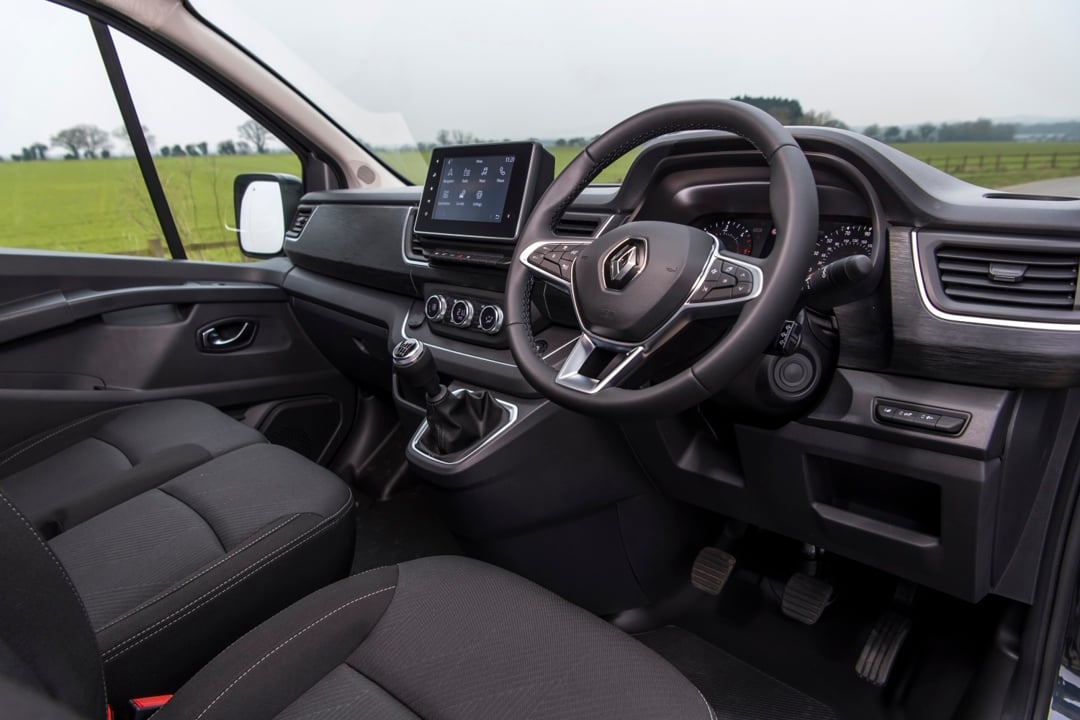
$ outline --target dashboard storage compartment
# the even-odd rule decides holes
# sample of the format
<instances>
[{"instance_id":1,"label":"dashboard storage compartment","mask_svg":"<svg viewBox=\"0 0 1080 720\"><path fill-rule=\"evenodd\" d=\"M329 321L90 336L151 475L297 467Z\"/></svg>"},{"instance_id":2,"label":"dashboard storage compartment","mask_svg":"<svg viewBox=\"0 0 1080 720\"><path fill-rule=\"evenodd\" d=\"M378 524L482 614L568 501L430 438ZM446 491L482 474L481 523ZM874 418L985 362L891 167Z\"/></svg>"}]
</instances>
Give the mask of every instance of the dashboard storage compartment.
<instances>
[{"instance_id":1,"label":"dashboard storage compartment","mask_svg":"<svg viewBox=\"0 0 1080 720\"><path fill-rule=\"evenodd\" d=\"M765 526L916 582L974 602L990 592L993 537L1000 471L999 459L979 460L831 430L793 423L773 432L739 425L737 435L748 488L762 506L780 511L762 519Z\"/></svg>"}]
</instances>

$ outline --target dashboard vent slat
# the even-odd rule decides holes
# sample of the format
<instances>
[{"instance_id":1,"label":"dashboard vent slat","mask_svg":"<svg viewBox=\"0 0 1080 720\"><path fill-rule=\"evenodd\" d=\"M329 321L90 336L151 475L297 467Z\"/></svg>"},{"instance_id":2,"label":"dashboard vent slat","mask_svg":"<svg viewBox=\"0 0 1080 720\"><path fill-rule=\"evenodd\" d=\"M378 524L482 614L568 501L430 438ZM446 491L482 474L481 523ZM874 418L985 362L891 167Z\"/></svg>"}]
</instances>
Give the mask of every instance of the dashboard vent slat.
<instances>
[{"instance_id":1,"label":"dashboard vent slat","mask_svg":"<svg viewBox=\"0 0 1080 720\"><path fill-rule=\"evenodd\" d=\"M555 234L561 236L584 237L597 237L610 223L611 215L573 212L566 212L555 226Z\"/></svg>"},{"instance_id":2,"label":"dashboard vent slat","mask_svg":"<svg viewBox=\"0 0 1080 720\"><path fill-rule=\"evenodd\" d=\"M297 209L292 222L285 234L287 238L294 239L298 239L312 216L314 208L309 206L305 206Z\"/></svg>"},{"instance_id":3,"label":"dashboard vent slat","mask_svg":"<svg viewBox=\"0 0 1080 720\"><path fill-rule=\"evenodd\" d=\"M936 265L942 288L947 297L957 302L1002 307L1063 310L1070 311L1075 307L1080 255L1067 253L1018 251L993 248L946 246L938 248L935 255Z\"/></svg>"}]
</instances>

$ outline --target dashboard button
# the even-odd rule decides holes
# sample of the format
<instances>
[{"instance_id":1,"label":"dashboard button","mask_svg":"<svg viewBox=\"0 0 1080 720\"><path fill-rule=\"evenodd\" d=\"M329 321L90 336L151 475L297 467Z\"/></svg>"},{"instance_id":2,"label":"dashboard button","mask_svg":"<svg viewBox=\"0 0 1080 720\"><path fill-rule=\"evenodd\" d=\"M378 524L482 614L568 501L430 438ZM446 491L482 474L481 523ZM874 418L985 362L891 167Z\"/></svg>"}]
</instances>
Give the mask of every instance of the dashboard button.
<instances>
[{"instance_id":1,"label":"dashboard button","mask_svg":"<svg viewBox=\"0 0 1080 720\"><path fill-rule=\"evenodd\" d=\"M737 281L741 283L752 283L752 277L750 271L745 268L736 266L735 272L733 274Z\"/></svg>"},{"instance_id":2,"label":"dashboard button","mask_svg":"<svg viewBox=\"0 0 1080 720\"><path fill-rule=\"evenodd\" d=\"M733 289L732 296L735 298L749 296L752 292L753 286L749 283L738 283Z\"/></svg>"},{"instance_id":3,"label":"dashboard button","mask_svg":"<svg viewBox=\"0 0 1080 720\"><path fill-rule=\"evenodd\" d=\"M730 275L734 276L738 268L734 264L730 263L722 263L722 272Z\"/></svg>"},{"instance_id":4,"label":"dashboard button","mask_svg":"<svg viewBox=\"0 0 1080 720\"><path fill-rule=\"evenodd\" d=\"M716 287L732 287L736 285L736 279L734 276L726 274L721 274L713 280Z\"/></svg>"},{"instance_id":5,"label":"dashboard button","mask_svg":"<svg viewBox=\"0 0 1080 720\"><path fill-rule=\"evenodd\" d=\"M459 299L454 301L450 309L449 317L449 321L452 325L465 328L471 324L475 311L471 302Z\"/></svg>"},{"instance_id":6,"label":"dashboard button","mask_svg":"<svg viewBox=\"0 0 1080 720\"><path fill-rule=\"evenodd\" d=\"M573 261L565 258L559 261L560 272L560 276L564 279L569 281L570 279L573 265Z\"/></svg>"},{"instance_id":7,"label":"dashboard button","mask_svg":"<svg viewBox=\"0 0 1080 720\"><path fill-rule=\"evenodd\" d=\"M527 259L528 263L534 266L540 266L544 259L544 254L540 251L535 251L529 255Z\"/></svg>"},{"instance_id":8,"label":"dashboard button","mask_svg":"<svg viewBox=\"0 0 1080 720\"><path fill-rule=\"evenodd\" d=\"M942 415L935 425L935 429L940 432L951 434L958 434L964 427L966 423L966 418L958 416Z\"/></svg>"}]
</instances>

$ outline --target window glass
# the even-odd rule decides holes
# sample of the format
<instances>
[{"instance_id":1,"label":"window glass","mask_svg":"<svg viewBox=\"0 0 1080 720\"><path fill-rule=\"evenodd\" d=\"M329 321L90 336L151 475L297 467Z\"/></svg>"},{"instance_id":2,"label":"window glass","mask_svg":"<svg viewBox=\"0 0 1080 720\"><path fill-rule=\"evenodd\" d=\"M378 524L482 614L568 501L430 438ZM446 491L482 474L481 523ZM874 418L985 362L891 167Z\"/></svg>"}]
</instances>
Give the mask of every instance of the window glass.
<instances>
[{"instance_id":1,"label":"window glass","mask_svg":"<svg viewBox=\"0 0 1080 720\"><path fill-rule=\"evenodd\" d=\"M0 46L0 64L21 71L0 73L0 94L4 99L0 120L0 212L5 221L0 247L167 257L159 226L136 163L127 146L116 135L123 136L122 121L86 16L47 2L4 3L0 15L9 30ZM62 55L55 52L57 46L66 48Z\"/></svg>"},{"instance_id":2,"label":"window glass","mask_svg":"<svg viewBox=\"0 0 1080 720\"><path fill-rule=\"evenodd\" d=\"M205 83L152 50L118 32L113 32L115 43L140 120L143 125L168 202L189 258L194 260L239 261L244 259L237 246L233 195L233 181L236 175L249 172L275 172L301 176L301 165L298 157L267 130Z\"/></svg>"}]
</instances>

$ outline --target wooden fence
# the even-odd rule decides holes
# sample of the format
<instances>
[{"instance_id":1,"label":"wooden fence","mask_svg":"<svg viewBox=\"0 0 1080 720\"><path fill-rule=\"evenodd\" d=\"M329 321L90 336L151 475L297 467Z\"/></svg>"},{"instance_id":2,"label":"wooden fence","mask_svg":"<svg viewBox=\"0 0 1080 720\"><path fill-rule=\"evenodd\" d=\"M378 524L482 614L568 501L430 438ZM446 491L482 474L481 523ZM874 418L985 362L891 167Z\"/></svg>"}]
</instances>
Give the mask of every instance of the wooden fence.
<instances>
[{"instance_id":1,"label":"wooden fence","mask_svg":"<svg viewBox=\"0 0 1080 720\"><path fill-rule=\"evenodd\" d=\"M1061 153L1057 152L1045 153L1026 152L1011 154L1006 153L986 154L956 154L922 157L923 161L950 174L974 174L982 172L1003 172L1050 169L1061 170L1076 170L1080 175L1080 152Z\"/></svg>"}]
</instances>

